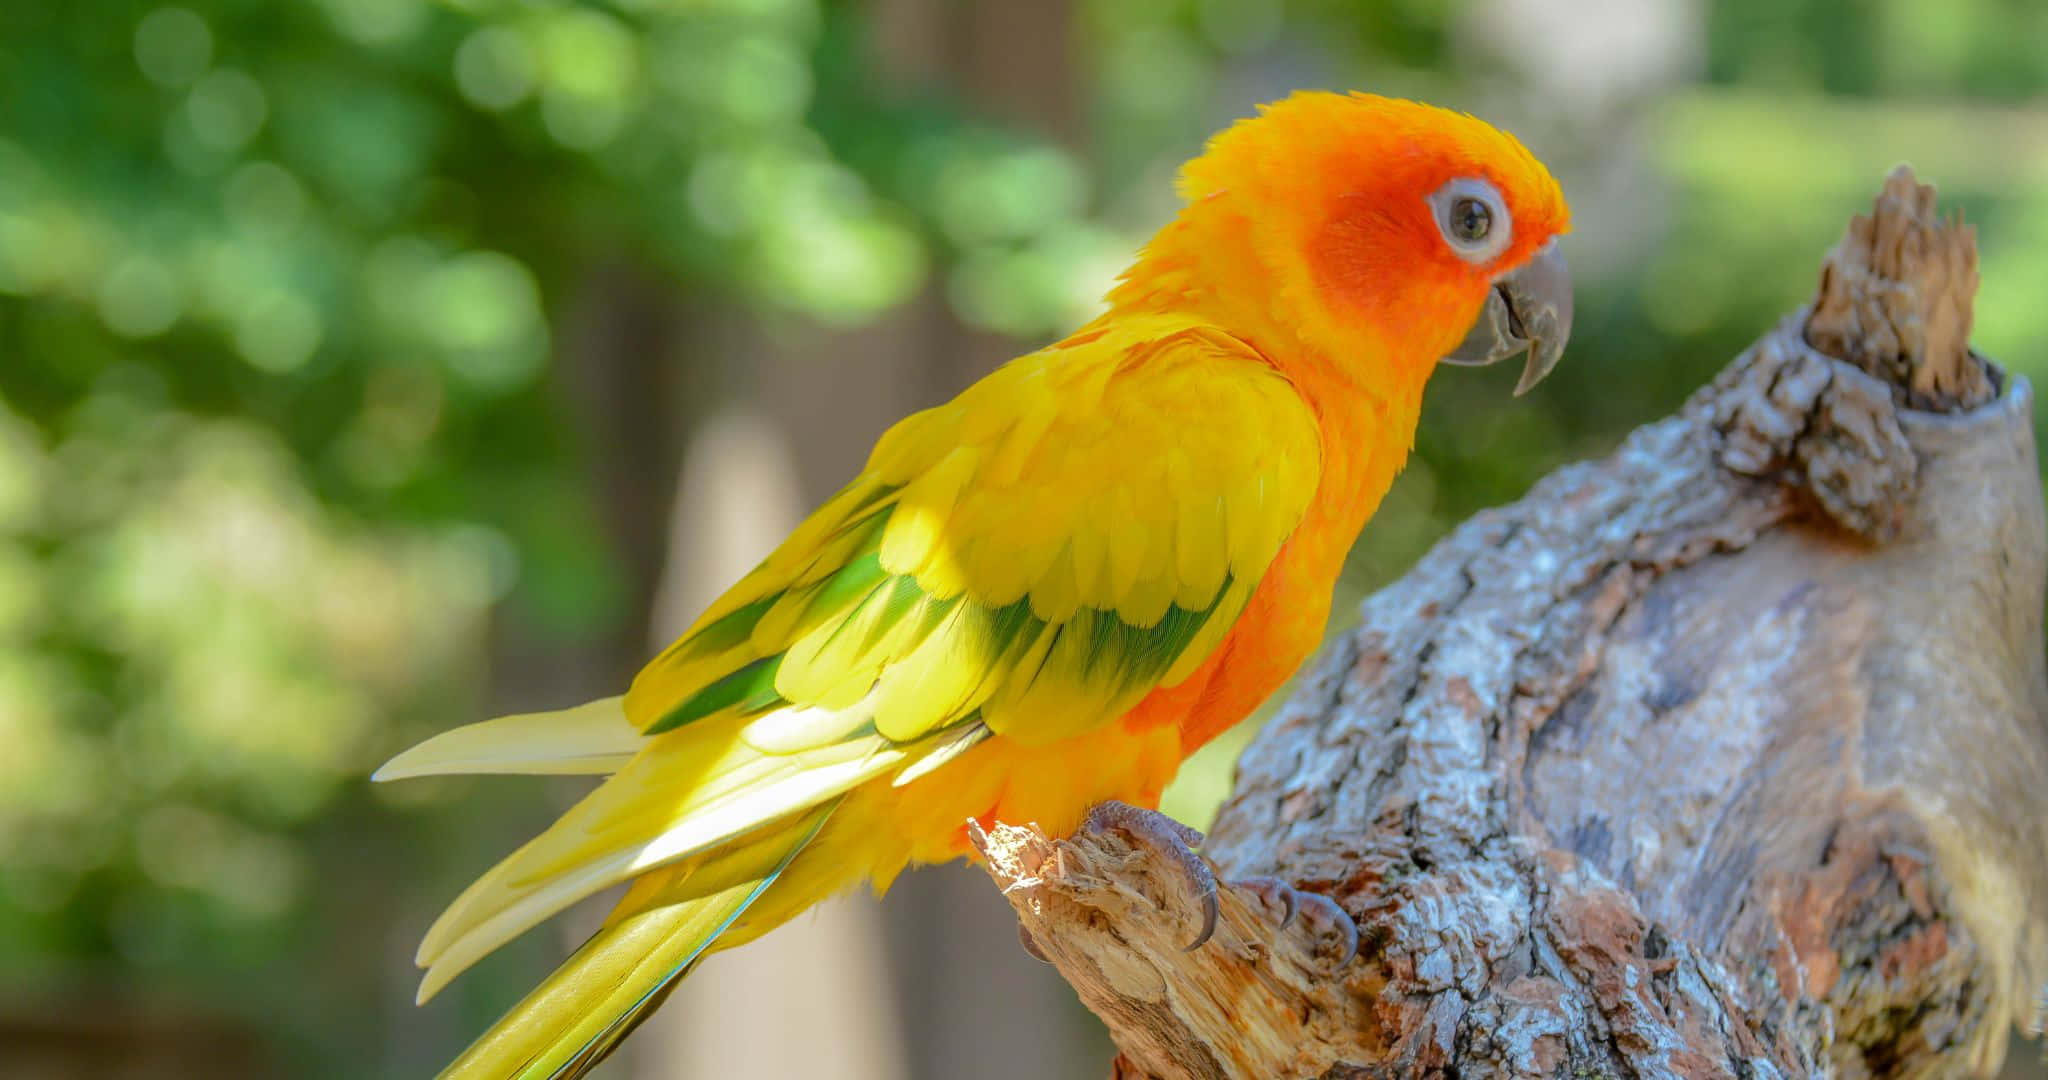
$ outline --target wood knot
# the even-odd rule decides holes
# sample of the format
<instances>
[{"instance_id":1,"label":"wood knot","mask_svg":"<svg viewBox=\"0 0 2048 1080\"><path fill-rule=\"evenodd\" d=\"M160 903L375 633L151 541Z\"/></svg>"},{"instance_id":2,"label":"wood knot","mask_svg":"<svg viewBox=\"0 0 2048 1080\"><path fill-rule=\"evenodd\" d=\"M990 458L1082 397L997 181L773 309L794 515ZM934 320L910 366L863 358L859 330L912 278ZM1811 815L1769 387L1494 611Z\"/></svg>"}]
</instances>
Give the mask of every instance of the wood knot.
<instances>
[{"instance_id":1,"label":"wood knot","mask_svg":"<svg viewBox=\"0 0 2048 1080\"><path fill-rule=\"evenodd\" d=\"M1918 480L1919 458L1900 424L1897 402L1885 383L1862 370L1813 349L1799 336L1796 319L1763 338L1716 384L1711 401L1712 423L1722 438L1718 457L1725 468L1740 474L1775 479L1802 493L1823 516L1855 535L1880 543L1896 536Z\"/></svg>"}]
</instances>

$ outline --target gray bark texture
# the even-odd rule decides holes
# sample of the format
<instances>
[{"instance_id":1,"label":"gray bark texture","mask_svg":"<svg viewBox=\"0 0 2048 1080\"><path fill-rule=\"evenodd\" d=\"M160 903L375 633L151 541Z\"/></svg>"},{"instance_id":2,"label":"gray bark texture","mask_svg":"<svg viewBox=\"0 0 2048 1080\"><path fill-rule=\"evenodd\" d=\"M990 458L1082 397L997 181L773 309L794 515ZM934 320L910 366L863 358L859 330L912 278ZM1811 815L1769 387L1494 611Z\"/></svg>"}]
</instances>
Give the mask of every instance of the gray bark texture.
<instances>
[{"instance_id":1,"label":"gray bark texture","mask_svg":"<svg viewBox=\"0 0 2048 1080\"><path fill-rule=\"evenodd\" d=\"M2039 1030L2048 975L2048 682L2041 625L2048 551L2028 387L1967 350L1976 269L1973 231L1935 216L1933 192L1901 169L1826 260L1814 302L1765 335L1672 416L1634 431L1609 458L1559 469L1517 503L1477 514L1364 607L1362 626L1332 642L1249 750L1204 852L1225 879L1269 874L1335 900L1358 924L1359 953L1339 964L1343 936L1228 885L1212 943L1187 953L1198 904L1182 873L1114 831L1053 841L1029 826L998 826L984 841L985 862L1033 940L1113 1032L1117 1077L1955 1077L1996 1071L2013 1025Z\"/></svg>"}]
</instances>

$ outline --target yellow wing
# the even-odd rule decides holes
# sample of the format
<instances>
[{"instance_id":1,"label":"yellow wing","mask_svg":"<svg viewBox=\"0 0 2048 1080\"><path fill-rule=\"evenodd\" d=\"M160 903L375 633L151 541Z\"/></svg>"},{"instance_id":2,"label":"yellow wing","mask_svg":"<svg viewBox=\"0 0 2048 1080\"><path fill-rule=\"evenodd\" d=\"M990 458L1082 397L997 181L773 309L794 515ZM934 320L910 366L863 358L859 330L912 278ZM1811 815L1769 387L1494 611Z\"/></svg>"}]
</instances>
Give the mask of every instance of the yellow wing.
<instances>
[{"instance_id":1,"label":"yellow wing","mask_svg":"<svg viewBox=\"0 0 2048 1080\"><path fill-rule=\"evenodd\" d=\"M1182 681L1221 640L1307 506L1319 478L1320 445L1314 416L1289 383L1238 339L1179 317L1128 322L1018 359L943 406L909 417L882 437L862 475L811 517L637 678L624 704L630 720L652 734L718 715L760 715L743 737L765 753L798 751L868 734L904 745L973 720L994 734L1033 744L1057 740L1119 715L1153 689Z\"/></svg>"},{"instance_id":2,"label":"yellow wing","mask_svg":"<svg viewBox=\"0 0 2048 1080\"><path fill-rule=\"evenodd\" d=\"M898 786L929 775L991 734L1034 745L1057 740L1118 717L1155 688L1180 683L1222 640L1307 506L1320 476L1320 440L1314 416L1290 384L1240 340L1186 319L1163 316L1109 326L1012 362L946 405L906 418L881 439L862 475L820 509L637 677L627 696L556 714L507 718L450 731L394 759L380 777L480 771L571 772L615 767L618 773L460 895L421 942L422 999L504 941L591 892L684 860L754 863L761 829L825 807L857 786L890 775Z\"/></svg>"}]
</instances>

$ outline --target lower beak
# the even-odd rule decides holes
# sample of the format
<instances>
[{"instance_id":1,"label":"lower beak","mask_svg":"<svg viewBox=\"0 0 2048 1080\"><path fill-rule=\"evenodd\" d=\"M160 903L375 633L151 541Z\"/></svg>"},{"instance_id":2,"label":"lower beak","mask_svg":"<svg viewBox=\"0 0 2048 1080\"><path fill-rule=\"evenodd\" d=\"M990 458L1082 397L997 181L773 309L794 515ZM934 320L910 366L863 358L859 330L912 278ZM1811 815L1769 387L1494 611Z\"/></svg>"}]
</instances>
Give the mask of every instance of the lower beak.
<instances>
[{"instance_id":1,"label":"lower beak","mask_svg":"<svg viewBox=\"0 0 2048 1080\"><path fill-rule=\"evenodd\" d=\"M1568 339L1572 321L1573 303L1569 271L1553 240L1522 266L1495 279L1482 312L1465 340L1442 362L1462 366L1490 365L1528 349L1529 357L1514 393L1519 396L1538 383L1556 366Z\"/></svg>"}]
</instances>

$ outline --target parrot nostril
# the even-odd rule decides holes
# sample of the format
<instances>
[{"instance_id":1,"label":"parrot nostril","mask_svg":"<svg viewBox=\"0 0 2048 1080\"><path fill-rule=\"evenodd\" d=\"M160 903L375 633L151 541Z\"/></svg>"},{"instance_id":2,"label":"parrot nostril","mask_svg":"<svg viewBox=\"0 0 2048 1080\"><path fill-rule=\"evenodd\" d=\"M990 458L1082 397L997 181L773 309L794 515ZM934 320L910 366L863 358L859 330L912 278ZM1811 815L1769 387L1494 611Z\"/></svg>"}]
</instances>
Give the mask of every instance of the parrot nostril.
<instances>
[{"instance_id":1,"label":"parrot nostril","mask_svg":"<svg viewBox=\"0 0 2048 1080\"><path fill-rule=\"evenodd\" d=\"M1526 340L1531 336L1527 331L1521 314L1516 303L1516 297L1505 282L1495 284L1494 288L1501 298L1507 316L1509 332L1515 339Z\"/></svg>"}]
</instances>

